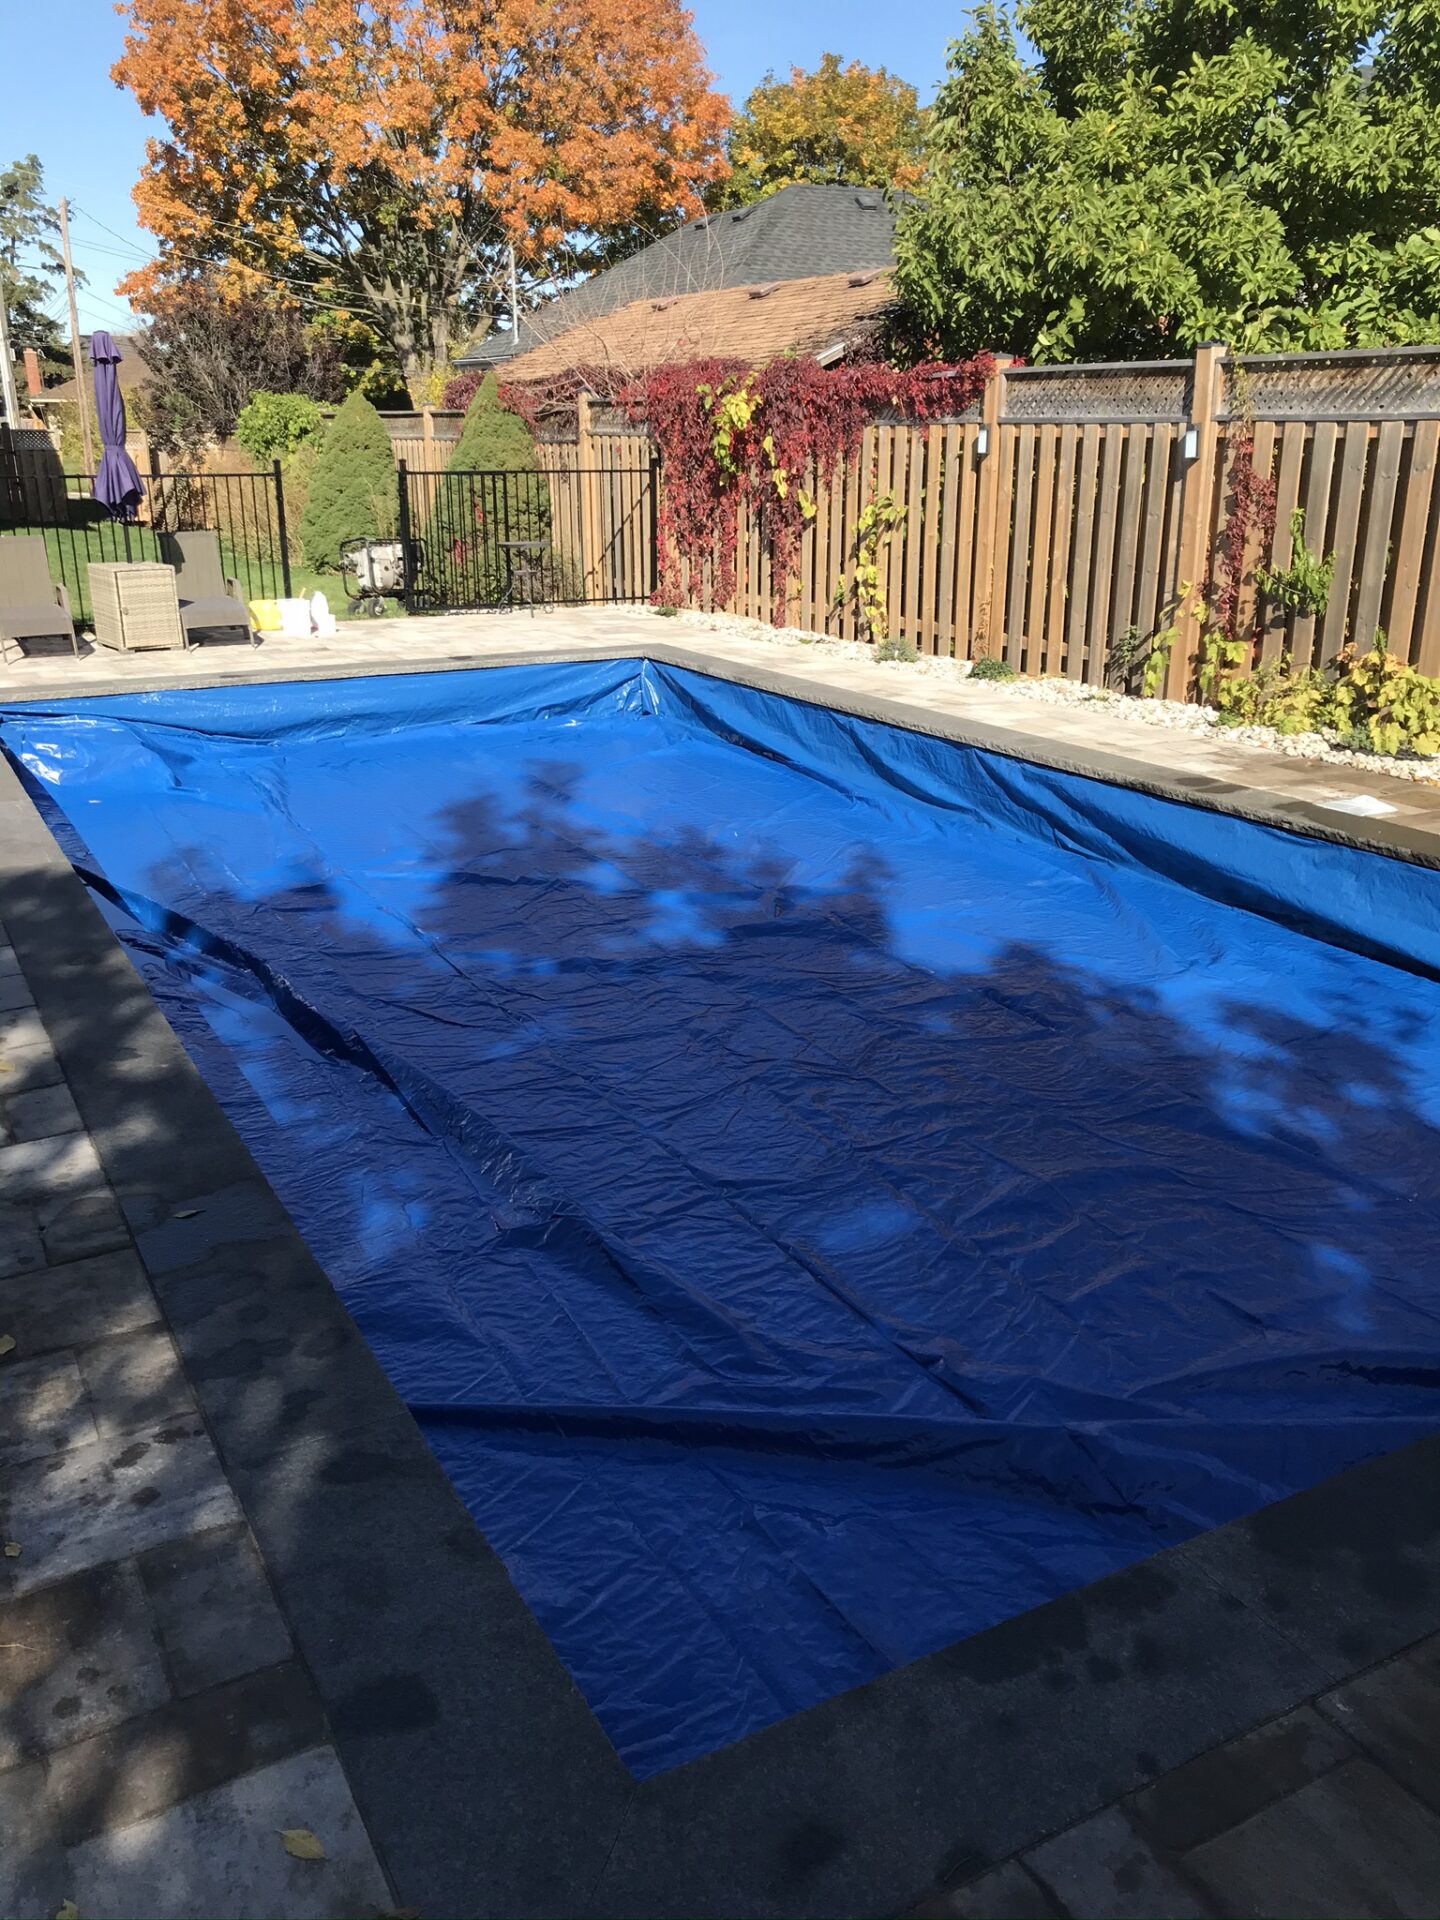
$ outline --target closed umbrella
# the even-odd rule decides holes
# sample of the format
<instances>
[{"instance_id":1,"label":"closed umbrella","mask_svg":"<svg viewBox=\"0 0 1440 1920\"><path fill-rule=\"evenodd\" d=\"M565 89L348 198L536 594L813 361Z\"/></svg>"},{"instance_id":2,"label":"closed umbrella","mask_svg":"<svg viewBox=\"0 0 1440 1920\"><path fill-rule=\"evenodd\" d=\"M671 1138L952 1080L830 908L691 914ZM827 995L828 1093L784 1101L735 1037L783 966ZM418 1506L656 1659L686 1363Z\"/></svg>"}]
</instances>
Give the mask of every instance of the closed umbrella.
<instances>
[{"instance_id":1,"label":"closed umbrella","mask_svg":"<svg viewBox=\"0 0 1440 1920\"><path fill-rule=\"evenodd\" d=\"M139 473L125 448L126 411L116 369L122 357L108 332L96 331L91 336L91 353L94 369L94 392L97 420L102 441L102 453L93 488L93 497L105 506L115 520L131 520L144 493Z\"/></svg>"}]
</instances>

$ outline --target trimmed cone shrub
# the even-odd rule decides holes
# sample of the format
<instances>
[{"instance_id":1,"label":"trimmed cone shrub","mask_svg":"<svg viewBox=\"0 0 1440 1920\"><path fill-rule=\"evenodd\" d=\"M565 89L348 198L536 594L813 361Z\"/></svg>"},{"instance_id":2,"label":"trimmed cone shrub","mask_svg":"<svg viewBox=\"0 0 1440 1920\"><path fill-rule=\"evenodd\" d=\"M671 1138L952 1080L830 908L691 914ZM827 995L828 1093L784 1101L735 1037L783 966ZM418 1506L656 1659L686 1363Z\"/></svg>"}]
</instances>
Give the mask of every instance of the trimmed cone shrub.
<instances>
[{"instance_id":1,"label":"trimmed cone shrub","mask_svg":"<svg viewBox=\"0 0 1440 1920\"><path fill-rule=\"evenodd\" d=\"M326 433L316 459L301 520L300 537L307 565L320 570L337 564L340 543L353 538L389 538L395 531L397 516L396 470L389 436L376 410L361 393L352 393L337 412Z\"/></svg>"},{"instance_id":2,"label":"trimmed cone shrub","mask_svg":"<svg viewBox=\"0 0 1440 1920\"><path fill-rule=\"evenodd\" d=\"M436 518L445 520L444 535L451 544L453 562L471 571L484 598L498 601L507 595L510 560L499 542L546 540L551 528L549 486L539 464L532 436L524 421L501 403L496 375L489 372L473 398L446 470L452 473L501 474L514 477L492 483L480 478L443 488ZM440 529L432 522L432 537Z\"/></svg>"},{"instance_id":3,"label":"trimmed cone shrub","mask_svg":"<svg viewBox=\"0 0 1440 1920\"><path fill-rule=\"evenodd\" d=\"M474 397L463 421L461 433L447 464L449 471L535 471L539 466L532 437L523 419L503 406L499 394L497 377L493 370L486 375Z\"/></svg>"}]
</instances>

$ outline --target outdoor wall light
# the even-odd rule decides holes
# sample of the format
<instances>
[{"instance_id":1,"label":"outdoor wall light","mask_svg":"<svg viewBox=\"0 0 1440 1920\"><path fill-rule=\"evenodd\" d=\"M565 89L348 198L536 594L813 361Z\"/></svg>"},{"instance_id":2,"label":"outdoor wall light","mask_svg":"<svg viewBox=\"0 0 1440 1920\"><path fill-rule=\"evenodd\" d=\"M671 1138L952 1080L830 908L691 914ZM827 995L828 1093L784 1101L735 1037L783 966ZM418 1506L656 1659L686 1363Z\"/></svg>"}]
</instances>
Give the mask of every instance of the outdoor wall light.
<instances>
[{"instance_id":1,"label":"outdoor wall light","mask_svg":"<svg viewBox=\"0 0 1440 1920\"><path fill-rule=\"evenodd\" d=\"M988 426L982 424L978 429L975 445L977 459L983 458L988 454L989 439Z\"/></svg>"},{"instance_id":2,"label":"outdoor wall light","mask_svg":"<svg viewBox=\"0 0 1440 1920\"><path fill-rule=\"evenodd\" d=\"M1183 450L1184 458L1188 461L1194 460L1198 454L1198 427L1190 426L1185 432L1183 442Z\"/></svg>"}]
</instances>

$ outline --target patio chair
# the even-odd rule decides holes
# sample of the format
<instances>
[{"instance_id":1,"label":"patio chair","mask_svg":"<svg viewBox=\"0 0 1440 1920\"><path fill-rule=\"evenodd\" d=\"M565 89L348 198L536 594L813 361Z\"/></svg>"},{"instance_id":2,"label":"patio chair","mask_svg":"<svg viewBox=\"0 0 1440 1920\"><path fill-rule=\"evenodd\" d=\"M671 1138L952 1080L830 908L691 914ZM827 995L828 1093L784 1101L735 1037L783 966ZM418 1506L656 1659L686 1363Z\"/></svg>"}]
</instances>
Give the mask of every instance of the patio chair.
<instances>
[{"instance_id":1,"label":"patio chair","mask_svg":"<svg viewBox=\"0 0 1440 1920\"><path fill-rule=\"evenodd\" d=\"M51 580L43 535L0 536L0 657L14 644L24 653L23 642L28 639L64 637L68 639L76 658L80 652L66 587Z\"/></svg>"},{"instance_id":2,"label":"patio chair","mask_svg":"<svg viewBox=\"0 0 1440 1920\"><path fill-rule=\"evenodd\" d=\"M174 568L177 579L181 625L188 643L192 634L207 629L243 628L252 645L259 645L238 580L224 576L218 535L211 531L193 530L160 534L159 542L162 561Z\"/></svg>"}]
</instances>

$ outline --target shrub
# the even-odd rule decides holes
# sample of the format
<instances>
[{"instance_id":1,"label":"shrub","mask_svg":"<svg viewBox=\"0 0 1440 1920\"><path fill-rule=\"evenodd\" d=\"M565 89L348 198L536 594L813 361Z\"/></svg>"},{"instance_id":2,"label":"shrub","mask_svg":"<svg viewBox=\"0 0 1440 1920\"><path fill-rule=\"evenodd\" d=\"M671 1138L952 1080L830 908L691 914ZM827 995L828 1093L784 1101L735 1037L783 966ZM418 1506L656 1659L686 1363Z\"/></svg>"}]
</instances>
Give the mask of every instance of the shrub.
<instances>
[{"instance_id":1,"label":"shrub","mask_svg":"<svg viewBox=\"0 0 1440 1920\"><path fill-rule=\"evenodd\" d=\"M446 469L450 472L500 473L515 476L500 487L477 480L468 496L453 492L440 496L450 512L463 499L466 513L473 513L474 526L445 526L442 537L451 540L457 560L477 576L483 598L500 599L505 592L509 569L498 542L540 540L549 535L551 518L548 480L541 474L532 436L523 419L503 406L493 370L484 377L471 403ZM560 577L568 565L557 555L547 563L546 574L557 597L567 597L567 589Z\"/></svg>"},{"instance_id":2,"label":"shrub","mask_svg":"<svg viewBox=\"0 0 1440 1920\"><path fill-rule=\"evenodd\" d=\"M1014 665L1004 658L985 657L977 660L973 664L969 678L976 681L1005 681L1017 677Z\"/></svg>"},{"instance_id":3,"label":"shrub","mask_svg":"<svg viewBox=\"0 0 1440 1920\"><path fill-rule=\"evenodd\" d=\"M282 483L286 508L287 542L292 563L305 561L302 529L312 481L321 446L321 437L317 435L301 443L282 463Z\"/></svg>"},{"instance_id":4,"label":"shrub","mask_svg":"<svg viewBox=\"0 0 1440 1920\"><path fill-rule=\"evenodd\" d=\"M1334 663L1335 681L1330 697L1330 723L1343 738L1367 738L1369 750L1386 756L1406 752L1430 757L1440 751L1440 679L1427 677L1389 653L1383 631L1377 630L1372 647L1361 653L1348 646Z\"/></svg>"},{"instance_id":5,"label":"shrub","mask_svg":"<svg viewBox=\"0 0 1440 1920\"><path fill-rule=\"evenodd\" d=\"M236 419L235 437L258 464L267 465L275 459L284 459L319 432L324 423L324 412L315 400L301 394L258 391Z\"/></svg>"},{"instance_id":6,"label":"shrub","mask_svg":"<svg viewBox=\"0 0 1440 1920\"><path fill-rule=\"evenodd\" d=\"M903 636L896 635L884 638L875 645L874 657L877 661L912 664L919 660L918 650L912 642Z\"/></svg>"},{"instance_id":7,"label":"shrub","mask_svg":"<svg viewBox=\"0 0 1440 1920\"><path fill-rule=\"evenodd\" d=\"M505 408L500 399L496 374L492 371L485 376L468 408L458 440L447 464L449 471L482 471L529 472L539 470L532 436L521 417Z\"/></svg>"},{"instance_id":8,"label":"shrub","mask_svg":"<svg viewBox=\"0 0 1440 1920\"><path fill-rule=\"evenodd\" d=\"M300 524L300 542L307 564L318 570L336 565L341 542L362 537L385 538L394 533L397 513L396 473L389 436L375 408L357 391L346 400L327 429L317 455Z\"/></svg>"}]
</instances>

